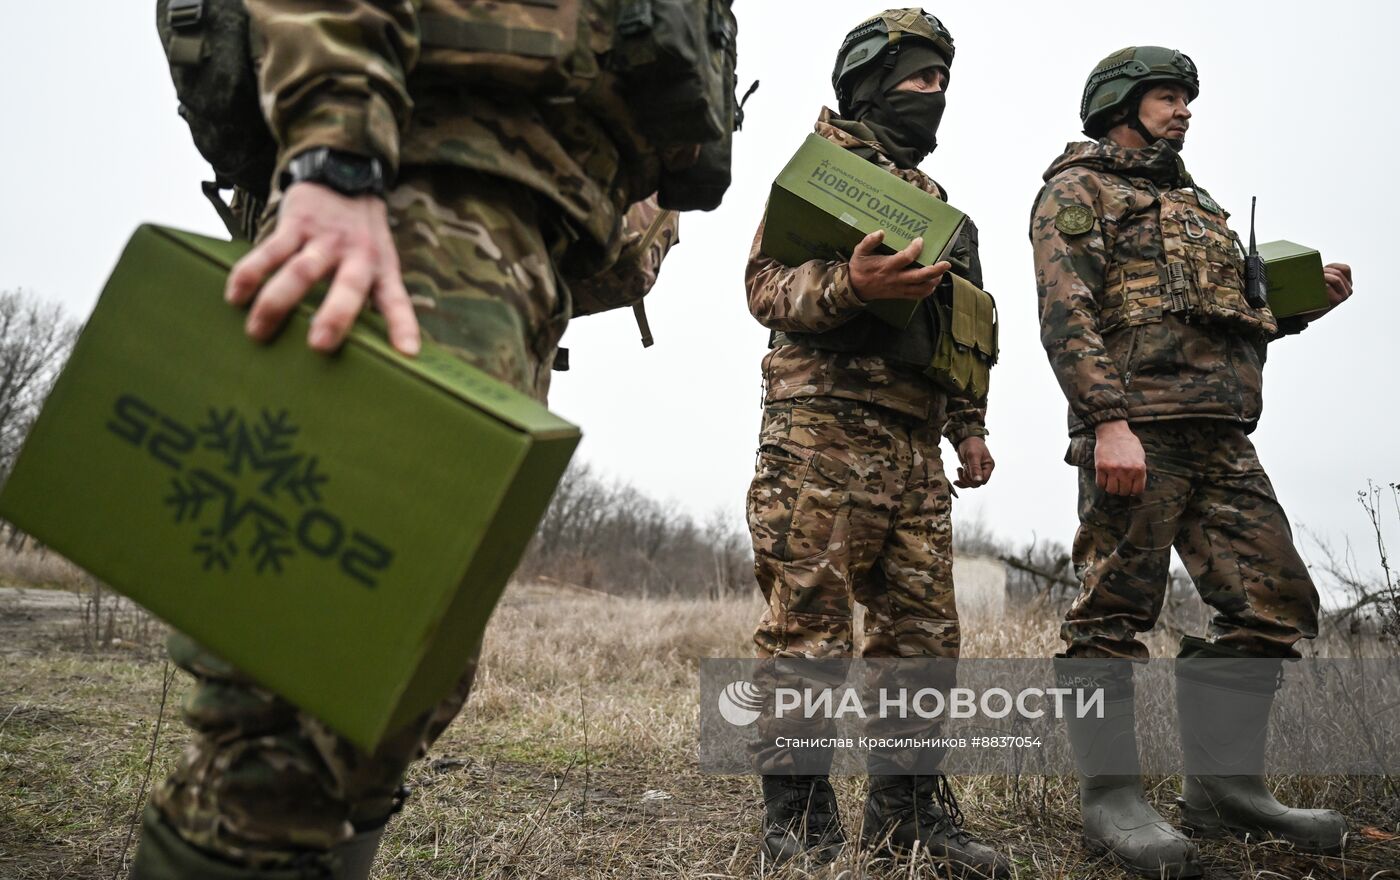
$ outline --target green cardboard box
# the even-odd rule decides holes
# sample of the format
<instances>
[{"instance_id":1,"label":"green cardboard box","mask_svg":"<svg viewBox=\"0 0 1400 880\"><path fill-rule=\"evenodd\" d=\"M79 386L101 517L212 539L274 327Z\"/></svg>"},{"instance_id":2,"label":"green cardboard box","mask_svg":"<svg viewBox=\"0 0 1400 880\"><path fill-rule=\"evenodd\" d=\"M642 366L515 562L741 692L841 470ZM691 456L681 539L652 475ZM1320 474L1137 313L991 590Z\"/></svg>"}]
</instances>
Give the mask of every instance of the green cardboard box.
<instances>
[{"instance_id":1,"label":"green cardboard box","mask_svg":"<svg viewBox=\"0 0 1400 880\"><path fill-rule=\"evenodd\" d=\"M135 231L0 495L0 514L367 749L445 696L463 671L580 438L579 431L532 400L429 344L416 360L396 355L367 318L333 358L315 354L305 344L310 306L304 304L275 343L261 346L244 336L244 313L222 302L226 272L247 246L145 225Z\"/></svg>"},{"instance_id":2,"label":"green cardboard box","mask_svg":"<svg viewBox=\"0 0 1400 880\"><path fill-rule=\"evenodd\" d=\"M881 250L889 254L907 247L913 239L924 236L924 247L916 263L925 266L947 259L966 220L966 215L939 199L816 134L809 135L772 185L761 249L768 256L792 267L813 259L846 261L863 237L881 228L887 233ZM884 320L900 328L907 324L917 306L916 301L875 301L868 308Z\"/></svg>"},{"instance_id":3,"label":"green cardboard box","mask_svg":"<svg viewBox=\"0 0 1400 880\"><path fill-rule=\"evenodd\" d=\"M1320 252L1292 242L1282 240L1259 244L1258 251L1265 262L1268 281L1268 300L1271 311L1279 318L1312 313L1324 310L1330 306Z\"/></svg>"}]
</instances>

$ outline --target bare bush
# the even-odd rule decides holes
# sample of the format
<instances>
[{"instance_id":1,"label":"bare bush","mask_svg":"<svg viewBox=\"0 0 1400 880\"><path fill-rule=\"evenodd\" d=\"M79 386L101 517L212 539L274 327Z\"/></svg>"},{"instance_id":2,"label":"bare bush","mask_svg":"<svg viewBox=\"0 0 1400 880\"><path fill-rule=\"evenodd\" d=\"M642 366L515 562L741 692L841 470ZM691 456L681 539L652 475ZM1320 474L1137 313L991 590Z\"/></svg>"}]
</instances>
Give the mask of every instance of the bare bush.
<instances>
[{"instance_id":1,"label":"bare bush","mask_svg":"<svg viewBox=\"0 0 1400 880\"><path fill-rule=\"evenodd\" d=\"M571 466L560 483L517 575L524 580L547 578L585 588L618 594L717 597L751 587L751 555L747 535L721 509L702 524L674 505L655 500L629 484L604 480L585 463Z\"/></svg>"},{"instance_id":2,"label":"bare bush","mask_svg":"<svg viewBox=\"0 0 1400 880\"><path fill-rule=\"evenodd\" d=\"M43 301L23 290L0 290L0 473L8 473L30 428L68 355L76 337L77 325L66 317L61 305Z\"/></svg>"}]
</instances>

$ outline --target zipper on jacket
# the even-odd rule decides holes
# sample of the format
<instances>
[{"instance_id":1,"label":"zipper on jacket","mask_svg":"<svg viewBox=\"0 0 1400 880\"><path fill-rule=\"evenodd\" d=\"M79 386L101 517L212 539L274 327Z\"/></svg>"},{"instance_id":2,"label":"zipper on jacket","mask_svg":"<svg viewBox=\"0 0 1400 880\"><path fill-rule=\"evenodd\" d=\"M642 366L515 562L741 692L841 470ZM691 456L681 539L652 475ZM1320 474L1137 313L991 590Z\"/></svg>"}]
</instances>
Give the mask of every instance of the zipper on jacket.
<instances>
[{"instance_id":1,"label":"zipper on jacket","mask_svg":"<svg viewBox=\"0 0 1400 880\"><path fill-rule=\"evenodd\" d=\"M1135 365L1134 360L1136 350L1139 336L1141 329L1141 325L1133 325L1129 341L1129 346L1125 362L1124 381L1123 379L1125 389L1131 385L1134 374Z\"/></svg>"}]
</instances>

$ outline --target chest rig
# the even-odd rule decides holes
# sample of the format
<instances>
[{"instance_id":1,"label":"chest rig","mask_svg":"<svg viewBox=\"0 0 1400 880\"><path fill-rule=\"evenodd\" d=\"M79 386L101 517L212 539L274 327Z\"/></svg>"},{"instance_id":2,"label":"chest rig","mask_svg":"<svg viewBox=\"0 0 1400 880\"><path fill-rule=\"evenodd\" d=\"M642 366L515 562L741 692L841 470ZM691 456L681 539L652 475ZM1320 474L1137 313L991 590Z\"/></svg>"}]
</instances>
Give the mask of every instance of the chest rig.
<instances>
[{"instance_id":1,"label":"chest rig","mask_svg":"<svg viewBox=\"0 0 1400 880\"><path fill-rule=\"evenodd\" d=\"M1161 321L1167 312L1186 320L1217 325L1243 335L1269 337L1277 334L1278 324L1270 309L1252 307L1245 297L1244 252L1239 240L1228 227L1226 213L1201 189L1163 189L1144 179L1131 179L1130 184L1141 193L1151 195L1156 211L1142 211L1135 220L1127 217L1117 226L1117 240L1135 241L1139 251L1130 259L1113 261L1105 284L1103 330ZM1160 249L1155 255L1146 251L1154 236ZM1155 218L1155 230L1131 228L1138 224L1151 225ZM1110 246L1111 256L1117 248Z\"/></svg>"}]
</instances>

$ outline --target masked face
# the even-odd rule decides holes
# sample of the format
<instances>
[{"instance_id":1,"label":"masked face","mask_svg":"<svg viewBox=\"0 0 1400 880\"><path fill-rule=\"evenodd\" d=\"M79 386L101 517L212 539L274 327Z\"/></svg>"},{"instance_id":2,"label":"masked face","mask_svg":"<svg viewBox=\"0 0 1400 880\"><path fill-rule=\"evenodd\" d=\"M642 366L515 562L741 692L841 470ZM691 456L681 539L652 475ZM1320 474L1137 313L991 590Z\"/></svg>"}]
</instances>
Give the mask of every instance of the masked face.
<instances>
[{"instance_id":1,"label":"masked face","mask_svg":"<svg viewBox=\"0 0 1400 880\"><path fill-rule=\"evenodd\" d=\"M948 81L948 68L942 58L930 48L914 46L902 52L894 68L872 76L858 88L852 108L854 117L871 128L888 154L900 167L911 168L917 166L937 145L937 133L946 105L945 89Z\"/></svg>"}]
</instances>

